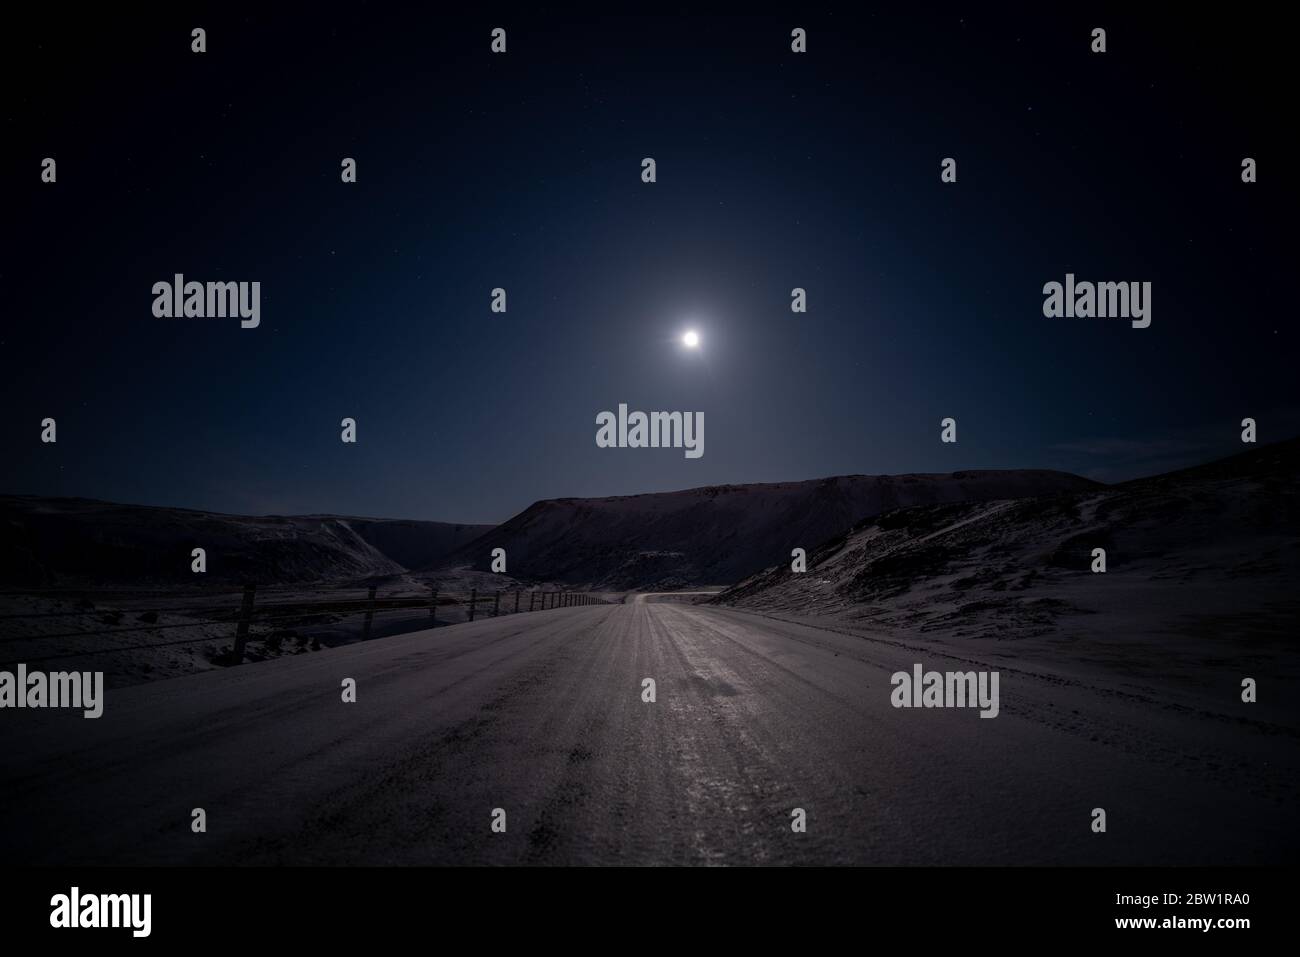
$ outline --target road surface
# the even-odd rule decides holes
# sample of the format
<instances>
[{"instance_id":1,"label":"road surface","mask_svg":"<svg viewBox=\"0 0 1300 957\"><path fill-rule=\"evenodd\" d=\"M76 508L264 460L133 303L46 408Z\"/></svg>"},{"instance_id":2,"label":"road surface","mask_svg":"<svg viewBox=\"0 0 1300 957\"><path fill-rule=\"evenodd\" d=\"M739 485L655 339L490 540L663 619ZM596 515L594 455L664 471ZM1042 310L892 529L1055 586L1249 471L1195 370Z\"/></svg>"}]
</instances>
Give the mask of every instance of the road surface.
<instances>
[{"instance_id":1,"label":"road surface","mask_svg":"<svg viewBox=\"0 0 1300 957\"><path fill-rule=\"evenodd\" d=\"M107 692L103 718L85 721L78 712L0 711L0 851L11 864L713 864L1254 863L1282 861L1295 855L1293 769L1278 766L1278 731L1000 664L1000 715L982 720L974 710L892 708L890 674L913 666L961 671L978 665L895 640L875 639L714 607L633 599L626 604L511 615ZM1093 808L1106 810L1107 833L1092 832ZM192 809L206 811L206 834L191 831ZM340 700L346 677L358 683L355 704ZM492 831L493 810L505 810L505 833ZM806 833L791 828L795 808L806 812ZM655 680L656 701L642 701L645 678Z\"/></svg>"}]
</instances>

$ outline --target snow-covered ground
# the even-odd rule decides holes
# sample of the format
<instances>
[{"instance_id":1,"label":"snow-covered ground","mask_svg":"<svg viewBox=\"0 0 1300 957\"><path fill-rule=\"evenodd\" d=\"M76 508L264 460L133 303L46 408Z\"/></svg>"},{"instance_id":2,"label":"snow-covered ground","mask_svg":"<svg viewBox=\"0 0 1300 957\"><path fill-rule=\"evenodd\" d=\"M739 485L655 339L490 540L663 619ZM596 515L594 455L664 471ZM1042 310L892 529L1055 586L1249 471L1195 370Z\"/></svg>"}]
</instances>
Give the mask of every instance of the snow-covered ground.
<instances>
[{"instance_id":1,"label":"snow-covered ground","mask_svg":"<svg viewBox=\"0 0 1300 957\"><path fill-rule=\"evenodd\" d=\"M235 637L243 591L226 587L173 586L142 591L123 588L49 594L0 594L0 664L23 662L42 669L103 671L110 688L226 667ZM370 639L465 622L469 619L469 599L476 595L476 619L526 611L543 608L543 591L548 609L563 586L552 583L522 583L505 575L451 568L434 577L403 573L372 581L380 605L371 622ZM363 640L367 586L355 583L320 583L258 590L243 661L254 662L314 652ZM382 608L383 601L404 600L418 607ZM428 614L435 584L438 590L436 620ZM348 603L322 612L309 607L321 603ZM610 593L604 600L620 601L622 596Z\"/></svg>"},{"instance_id":2,"label":"snow-covered ground","mask_svg":"<svg viewBox=\"0 0 1300 957\"><path fill-rule=\"evenodd\" d=\"M1261 689L1252 715L1300 724L1300 663L1295 630L1300 604L1300 443L1291 441L1197 468L1108 487L1029 500L933 506L899 510L865 522L810 554L808 572L798 575L782 564L729 588L717 601L784 619L832 623L836 628L869 632L1072 679L1102 680L1140 694L1160 694L1165 701L1239 697L1242 678L1255 677ZM1094 548L1106 550L1106 573L1092 572Z\"/></svg>"},{"instance_id":3,"label":"snow-covered ground","mask_svg":"<svg viewBox=\"0 0 1300 957\"><path fill-rule=\"evenodd\" d=\"M1110 865L1284 864L1300 850L1294 815L1298 785L1294 733L1229 695L1188 705L1119 691L1104 682L1069 682L1018 664L1001 664L1001 712L990 721L967 709L904 710L891 706L891 674L918 661L940 669L973 667L964 648L945 653L888 638L791 624L734 609L672 601L633 601L493 619L331 649L315 654L110 691L100 720L38 708L7 713L11 737L0 753L0 854L27 865L764 864L1063 864ZM188 809L205 807L210 831L196 838L188 829ZM508 832L490 831L491 808L508 810ZM1092 832L1090 811L1107 809L1109 833ZM356 680L356 704L339 701L343 677ZM807 833L792 833L791 812L807 811ZM643 699L644 678L657 682L656 701Z\"/></svg>"}]
</instances>

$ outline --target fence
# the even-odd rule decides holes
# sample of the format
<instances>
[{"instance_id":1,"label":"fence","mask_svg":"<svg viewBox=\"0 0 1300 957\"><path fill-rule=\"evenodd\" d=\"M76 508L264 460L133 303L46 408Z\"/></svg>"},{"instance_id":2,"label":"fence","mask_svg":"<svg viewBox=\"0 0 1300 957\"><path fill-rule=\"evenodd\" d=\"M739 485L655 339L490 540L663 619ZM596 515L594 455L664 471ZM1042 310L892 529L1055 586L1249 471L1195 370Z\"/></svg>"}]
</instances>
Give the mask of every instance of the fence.
<instances>
[{"instance_id":1,"label":"fence","mask_svg":"<svg viewBox=\"0 0 1300 957\"><path fill-rule=\"evenodd\" d=\"M597 593L546 589L514 589L440 593L438 584L431 585L427 596L399 593L380 597L377 586L369 586L363 596L316 600L290 588L259 590L251 582L240 591L229 590L187 596L184 589L156 592L133 589L106 590L52 589L3 592L0 597L74 602L73 610L0 614L0 650L21 643L128 635L132 637L178 629L233 628L233 644L220 658L224 664L238 664L246 658L249 641L264 642L277 653L285 638L306 642L300 631L333 629L342 620L360 616L359 640L371 639L376 616L402 613L408 626L389 633L400 633L480 618L611 603ZM202 637L30 654L2 665L115 653L123 651L173 647L222 640L207 633ZM109 627L10 635L10 623L90 617ZM136 614L138 623L118 627L128 614ZM185 620L158 623L163 616L177 616ZM319 635L312 640L313 649L320 647Z\"/></svg>"}]
</instances>

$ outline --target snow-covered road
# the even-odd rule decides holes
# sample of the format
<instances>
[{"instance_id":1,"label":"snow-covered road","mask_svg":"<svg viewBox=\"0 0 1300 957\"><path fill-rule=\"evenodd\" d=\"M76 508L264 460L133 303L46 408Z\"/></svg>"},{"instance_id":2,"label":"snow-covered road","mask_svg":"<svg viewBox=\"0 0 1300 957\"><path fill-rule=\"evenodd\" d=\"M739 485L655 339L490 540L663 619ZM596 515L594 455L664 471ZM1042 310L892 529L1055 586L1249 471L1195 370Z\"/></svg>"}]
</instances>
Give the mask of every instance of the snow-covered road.
<instances>
[{"instance_id":1,"label":"snow-covered road","mask_svg":"<svg viewBox=\"0 0 1300 957\"><path fill-rule=\"evenodd\" d=\"M102 719L85 721L78 712L8 711L0 715L0 852L12 864L828 863L832 864L1119 863L1277 863L1296 854L1294 771L1261 765L1280 750L1274 730L1039 672L1013 660L975 663L895 640L870 638L708 606L631 599L627 604L574 608L482 620L289 658L108 691ZM942 670L993 667L1001 672L1001 714L986 721L973 709L895 709L889 676L917 664ZM1107 833L1092 833L1093 808L1106 809ZM194 808L206 811L206 834L190 829ZM356 703L342 702L341 684L356 680ZM795 808L806 812L806 833L791 830ZM505 810L505 833L492 831L494 808ZM646 678L654 680L655 701L643 701Z\"/></svg>"}]
</instances>

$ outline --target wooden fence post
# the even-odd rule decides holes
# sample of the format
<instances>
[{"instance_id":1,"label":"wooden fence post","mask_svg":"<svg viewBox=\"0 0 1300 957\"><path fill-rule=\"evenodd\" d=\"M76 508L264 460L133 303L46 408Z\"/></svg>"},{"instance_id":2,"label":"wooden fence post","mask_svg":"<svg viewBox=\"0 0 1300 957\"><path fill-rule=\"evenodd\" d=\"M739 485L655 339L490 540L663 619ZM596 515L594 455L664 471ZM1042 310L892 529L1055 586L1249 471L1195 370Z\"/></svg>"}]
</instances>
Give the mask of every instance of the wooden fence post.
<instances>
[{"instance_id":1,"label":"wooden fence post","mask_svg":"<svg viewBox=\"0 0 1300 957\"><path fill-rule=\"evenodd\" d=\"M245 650L254 601L255 583L247 583L244 587L243 597L234 645L232 653L233 663L238 664L242 662Z\"/></svg>"},{"instance_id":2,"label":"wooden fence post","mask_svg":"<svg viewBox=\"0 0 1300 957\"><path fill-rule=\"evenodd\" d=\"M432 593L430 611L430 618L432 622L436 623L436 613L438 594L438 590L436 585L432 585Z\"/></svg>"},{"instance_id":3,"label":"wooden fence post","mask_svg":"<svg viewBox=\"0 0 1300 957\"><path fill-rule=\"evenodd\" d=\"M368 586L367 608L364 620L362 640L368 640L370 636L374 612L376 592L376 586Z\"/></svg>"},{"instance_id":4,"label":"wooden fence post","mask_svg":"<svg viewBox=\"0 0 1300 957\"><path fill-rule=\"evenodd\" d=\"M534 589L530 591L530 597L529 612L534 611L534 603L536 594L536 590Z\"/></svg>"},{"instance_id":5,"label":"wooden fence post","mask_svg":"<svg viewBox=\"0 0 1300 957\"><path fill-rule=\"evenodd\" d=\"M476 588L472 588L471 593L471 597L469 605L468 619L469 623L474 621L476 602Z\"/></svg>"},{"instance_id":6,"label":"wooden fence post","mask_svg":"<svg viewBox=\"0 0 1300 957\"><path fill-rule=\"evenodd\" d=\"M516 589L515 613L518 613L520 610L521 590Z\"/></svg>"},{"instance_id":7,"label":"wooden fence post","mask_svg":"<svg viewBox=\"0 0 1300 957\"><path fill-rule=\"evenodd\" d=\"M493 617L497 617L499 614L501 591L497 590L495 594L494 604Z\"/></svg>"}]
</instances>

